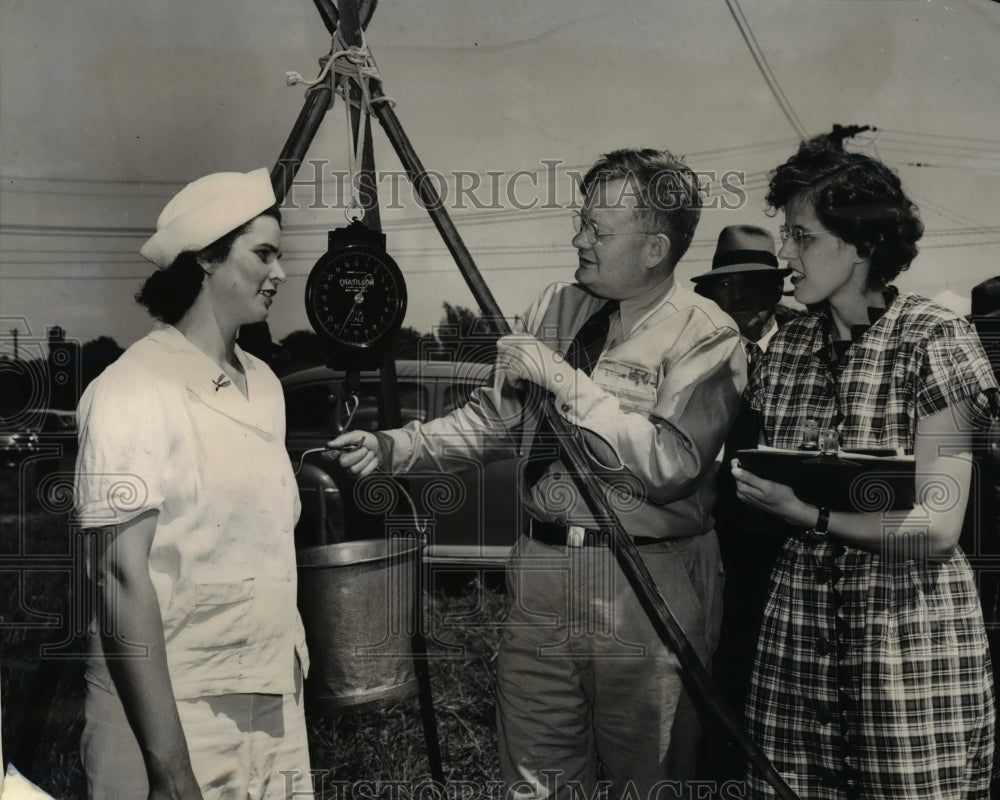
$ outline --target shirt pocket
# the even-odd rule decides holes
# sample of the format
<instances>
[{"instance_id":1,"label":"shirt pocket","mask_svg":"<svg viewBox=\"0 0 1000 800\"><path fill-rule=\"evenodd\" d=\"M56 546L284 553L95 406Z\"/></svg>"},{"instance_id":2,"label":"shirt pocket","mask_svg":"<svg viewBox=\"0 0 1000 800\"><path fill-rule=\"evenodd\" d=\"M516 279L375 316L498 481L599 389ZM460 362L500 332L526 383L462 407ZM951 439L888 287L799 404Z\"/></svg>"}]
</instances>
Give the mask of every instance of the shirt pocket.
<instances>
[{"instance_id":1,"label":"shirt pocket","mask_svg":"<svg viewBox=\"0 0 1000 800\"><path fill-rule=\"evenodd\" d=\"M253 577L237 582L215 583L200 583L195 585L194 604L187 630L188 650L215 650L248 644L252 629L251 620L255 586Z\"/></svg>"},{"instance_id":2,"label":"shirt pocket","mask_svg":"<svg viewBox=\"0 0 1000 800\"><path fill-rule=\"evenodd\" d=\"M629 410L647 414L651 413L656 405L658 385L657 375L655 371L641 365L605 358L601 359L592 376L593 380L604 389L617 397L622 406Z\"/></svg>"}]
</instances>

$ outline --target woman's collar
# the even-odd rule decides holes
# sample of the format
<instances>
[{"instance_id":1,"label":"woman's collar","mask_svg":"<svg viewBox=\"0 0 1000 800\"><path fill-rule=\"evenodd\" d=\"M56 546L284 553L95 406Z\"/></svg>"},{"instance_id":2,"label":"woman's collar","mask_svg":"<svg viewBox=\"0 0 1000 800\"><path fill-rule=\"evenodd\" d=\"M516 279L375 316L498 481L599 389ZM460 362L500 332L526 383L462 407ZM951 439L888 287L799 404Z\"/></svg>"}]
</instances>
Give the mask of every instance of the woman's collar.
<instances>
[{"instance_id":1,"label":"woman's collar","mask_svg":"<svg viewBox=\"0 0 1000 800\"><path fill-rule=\"evenodd\" d=\"M881 319L899 296L899 290L894 286L888 285L882 290L881 295L884 305L880 306L867 305L868 322L851 326L850 333L850 341L857 342L876 323ZM832 315L828 301L824 301L811 308L819 312L824 321L823 327L825 336L824 338L835 339Z\"/></svg>"}]
</instances>

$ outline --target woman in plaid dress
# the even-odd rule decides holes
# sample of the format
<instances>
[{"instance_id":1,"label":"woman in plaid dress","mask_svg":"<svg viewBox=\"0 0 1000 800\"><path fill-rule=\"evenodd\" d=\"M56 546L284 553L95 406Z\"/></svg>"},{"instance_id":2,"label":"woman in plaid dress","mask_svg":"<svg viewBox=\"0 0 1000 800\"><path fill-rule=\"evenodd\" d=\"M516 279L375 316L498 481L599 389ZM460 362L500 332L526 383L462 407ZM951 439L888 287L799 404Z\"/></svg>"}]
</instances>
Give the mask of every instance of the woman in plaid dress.
<instances>
[{"instance_id":1,"label":"woman in plaid dress","mask_svg":"<svg viewBox=\"0 0 1000 800\"><path fill-rule=\"evenodd\" d=\"M761 414L766 444L795 449L802 443L807 419L838 432L842 449L888 448L915 456L917 504L909 511L890 511L878 493L857 497L854 512L820 509L799 499L789 487L760 478L733 465L740 498L795 525L802 532L787 541L775 567L756 658L747 715L750 733L791 787L804 799L961 800L987 797L993 753L994 704L987 642L973 574L958 541L970 487L972 438L1000 414L1000 394L976 335L962 318L922 297L898 291L888 283L912 262L923 227L893 171L865 155L844 152L824 138L809 141L772 175L767 202L785 213L780 256L788 261L796 298L812 311L779 330L747 389L751 403ZM757 771L749 769L747 798L775 796Z\"/></svg>"}]
</instances>

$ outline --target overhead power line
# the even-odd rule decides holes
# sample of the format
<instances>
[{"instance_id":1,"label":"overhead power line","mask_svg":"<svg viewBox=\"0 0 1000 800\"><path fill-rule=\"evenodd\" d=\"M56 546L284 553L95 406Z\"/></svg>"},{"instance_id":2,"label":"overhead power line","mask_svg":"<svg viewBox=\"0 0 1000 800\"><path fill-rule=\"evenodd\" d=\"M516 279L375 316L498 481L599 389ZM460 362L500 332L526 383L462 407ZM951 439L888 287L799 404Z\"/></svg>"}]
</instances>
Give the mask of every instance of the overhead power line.
<instances>
[{"instance_id":1,"label":"overhead power line","mask_svg":"<svg viewBox=\"0 0 1000 800\"><path fill-rule=\"evenodd\" d=\"M65 184L91 184L113 186L133 186L139 188L149 186L173 187L178 188L184 186L186 182L145 179L132 179L128 180L120 179L90 178L56 177L13 175L0 175L0 181L31 182L42 182L53 181Z\"/></svg>"},{"instance_id":2,"label":"overhead power line","mask_svg":"<svg viewBox=\"0 0 1000 800\"><path fill-rule=\"evenodd\" d=\"M14 235L54 237L118 238L147 238L153 234L154 228L135 228L116 226L78 226L34 224L0 224L0 234L9 236Z\"/></svg>"},{"instance_id":3,"label":"overhead power line","mask_svg":"<svg viewBox=\"0 0 1000 800\"><path fill-rule=\"evenodd\" d=\"M915 192L910 192L911 199L917 203L922 212L926 208L931 210L940 216L952 222L963 224L972 228L978 228L985 227L982 223L966 215L959 213L952 208L941 204L931 198Z\"/></svg>"},{"instance_id":4,"label":"overhead power line","mask_svg":"<svg viewBox=\"0 0 1000 800\"><path fill-rule=\"evenodd\" d=\"M782 112L802 141L808 138L808 134L781 88L768 63L737 0L726 0L727 5L752 56L768 87L775 98Z\"/></svg>"},{"instance_id":5,"label":"overhead power line","mask_svg":"<svg viewBox=\"0 0 1000 800\"><path fill-rule=\"evenodd\" d=\"M888 148L898 151L913 152L936 156L953 156L965 159L994 160L1000 159L1000 150L995 149L987 149L982 146L948 144L907 139L891 135L880 136L875 140L880 147Z\"/></svg>"},{"instance_id":6,"label":"overhead power line","mask_svg":"<svg viewBox=\"0 0 1000 800\"><path fill-rule=\"evenodd\" d=\"M14 252L14 257L7 257L9 249L2 252L8 265L23 267L38 266L58 267L71 270L80 267L115 267L115 274L93 274L92 270L82 274L74 272L47 273L43 275L5 274L4 279L29 281L36 280L138 280L145 277L145 272L138 274L121 274L122 267L148 270L149 266L136 255L123 251L60 251L25 248ZM920 242L921 249L962 248L995 244L1000 233L1000 226L973 225L968 227L928 231ZM568 244L540 243L520 245L489 245L474 248L476 255L494 261L499 257L508 257L518 262L527 257L550 256L560 261L552 267L564 268L572 261L571 248ZM393 255L403 264L450 259L447 249L440 247L393 248ZM690 252L684 263L711 261L711 256L703 258L689 254L716 248L715 238L706 237L692 240ZM316 257L315 252L287 254L281 259L284 264L313 263ZM486 267L492 272L519 271L524 267L520 262L507 265ZM432 269L409 269L406 274L436 271ZM974 241L954 241L960 238L974 238ZM297 277L296 273L289 273L289 277ZM99 257L103 252L107 257Z\"/></svg>"},{"instance_id":7,"label":"overhead power line","mask_svg":"<svg viewBox=\"0 0 1000 800\"><path fill-rule=\"evenodd\" d=\"M0 254L7 263L46 263L55 259L65 263L128 263L127 258L142 264L135 250L107 247L89 247L84 250L47 247L18 246L0 247ZM913 198L921 208L926 206L952 222L962 223L963 227L927 230L924 238L1000 234L1000 226L989 226L955 214L931 199L914 195ZM118 234L121 229L73 227L67 233L67 226L52 226L36 225L30 227L29 235L40 238L78 236L88 236L92 238L129 238L133 236L144 236L147 232ZM511 255L542 252L557 252L563 249L571 249L567 241L509 245L485 244L476 248L477 252L486 255ZM393 247L393 253L400 256L415 257L448 252L443 245L437 246ZM286 236L302 235L322 235L328 231L328 226L322 224L288 225L283 232ZM288 253L282 260L315 259L315 253L311 250L307 253ZM699 238L692 241L691 248L715 246L715 238ZM569 237L571 231L568 216L563 226L558 219L553 223L559 231ZM14 226L0 225L0 234L9 234ZM96 262L94 257L105 257ZM537 214L531 221L537 221Z\"/></svg>"},{"instance_id":8,"label":"overhead power line","mask_svg":"<svg viewBox=\"0 0 1000 800\"><path fill-rule=\"evenodd\" d=\"M1000 139L954 135L939 134L895 129L880 127L879 129L882 133L925 140L937 140L950 143L961 142L965 142L977 144L996 145L1000 145Z\"/></svg>"},{"instance_id":9,"label":"overhead power line","mask_svg":"<svg viewBox=\"0 0 1000 800\"><path fill-rule=\"evenodd\" d=\"M109 197L168 198L183 186L183 181L128 180L93 178L64 178L50 176L2 175L0 179L0 192L16 194L60 195L76 197L105 196ZM476 175L481 178L496 176L509 176L528 172L547 177L551 174L561 180L576 174L584 175L592 164L566 164L553 160L529 165L502 169L463 169L455 167L445 170L444 174ZM693 169L712 169L714 164L706 163L706 159L731 157L743 154L761 153L798 144L795 139L785 139L735 145L676 154L687 160ZM313 187L313 181L293 182L293 187Z\"/></svg>"},{"instance_id":10,"label":"overhead power line","mask_svg":"<svg viewBox=\"0 0 1000 800\"><path fill-rule=\"evenodd\" d=\"M902 161L899 165L920 168L930 168L954 170L969 170L977 172L987 172L1000 171L1000 165L994 166L978 166L958 164L943 164L924 161Z\"/></svg>"}]
</instances>

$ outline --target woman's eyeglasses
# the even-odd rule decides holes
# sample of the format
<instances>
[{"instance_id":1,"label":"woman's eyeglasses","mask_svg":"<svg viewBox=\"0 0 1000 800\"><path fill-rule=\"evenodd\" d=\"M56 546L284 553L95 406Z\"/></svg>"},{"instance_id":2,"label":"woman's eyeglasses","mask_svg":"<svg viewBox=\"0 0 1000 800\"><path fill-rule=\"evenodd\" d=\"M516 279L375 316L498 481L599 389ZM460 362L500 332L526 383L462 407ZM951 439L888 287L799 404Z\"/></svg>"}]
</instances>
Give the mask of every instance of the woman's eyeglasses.
<instances>
[{"instance_id":1,"label":"woman's eyeglasses","mask_svg":"<svg viewBox=\"0 0 1000 800\"><path fill-rule=\"evenodd\" d=\"M786 244L790 238L798 251L803 250L815 237L823 235L836 235L828 231L810 231L798 226L781 225L779 228L779 234L782 244Z\"/></svg>"}]
</instances>

